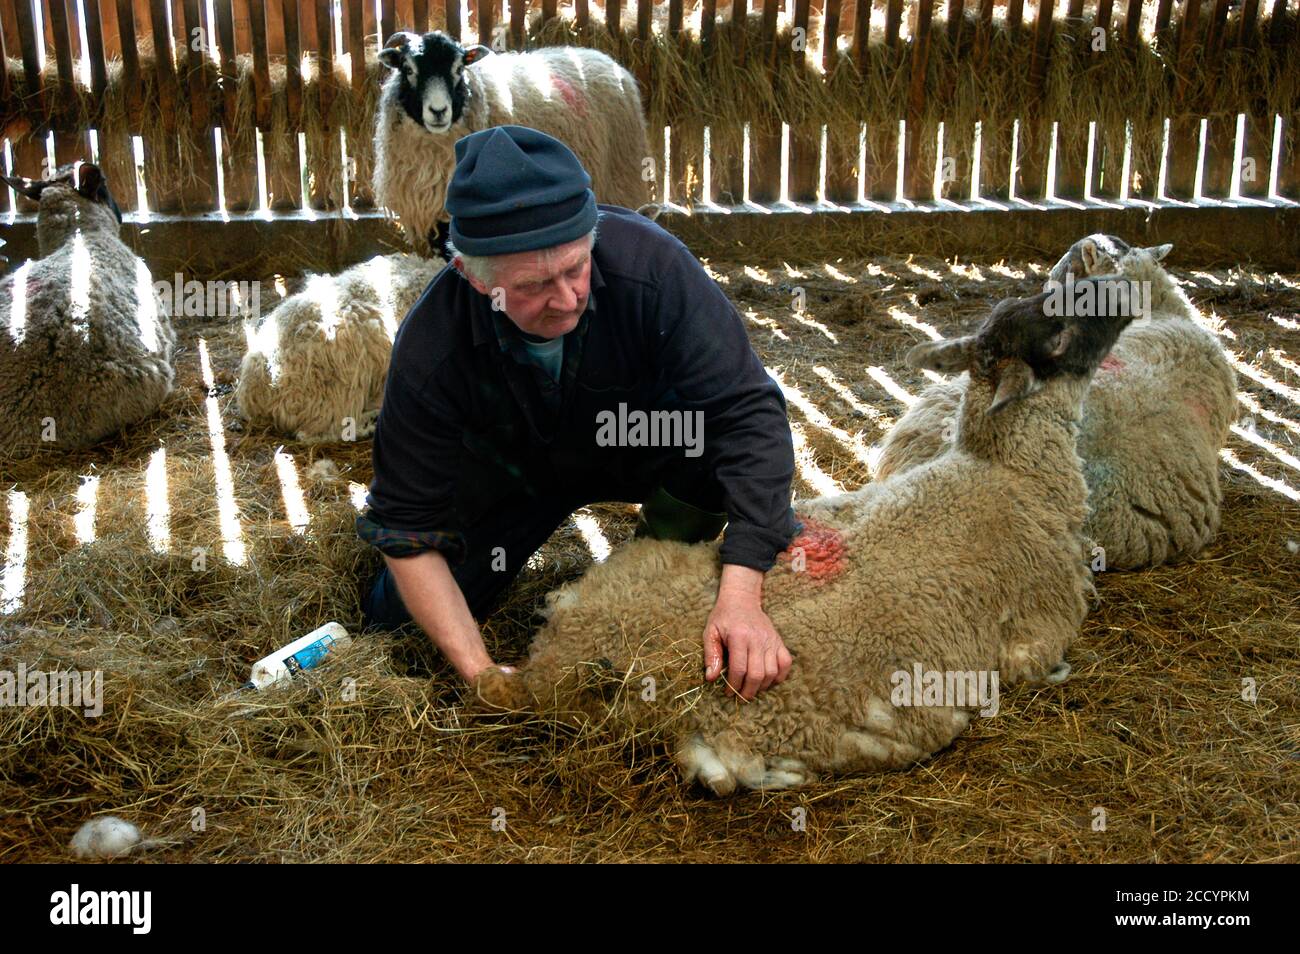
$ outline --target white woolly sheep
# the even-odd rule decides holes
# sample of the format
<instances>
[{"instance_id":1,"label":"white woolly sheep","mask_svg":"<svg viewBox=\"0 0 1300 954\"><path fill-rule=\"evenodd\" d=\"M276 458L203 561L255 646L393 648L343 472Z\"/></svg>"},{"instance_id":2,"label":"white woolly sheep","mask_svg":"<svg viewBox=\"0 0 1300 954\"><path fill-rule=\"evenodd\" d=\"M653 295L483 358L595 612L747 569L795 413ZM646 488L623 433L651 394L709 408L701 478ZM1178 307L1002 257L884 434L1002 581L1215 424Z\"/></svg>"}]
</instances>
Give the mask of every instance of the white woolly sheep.
<instances>
[{"instance_id":1,"label":"white woolly sheep","mask_svg":"<svg viewBox=\"0 0 1300 954\"><path fill-rule=\"evenodd\" d=\"M698 779L716 793L797 785L818 775L905 767L942 749L966 728L976 709L996 699L975 699L967 674L988 673L991 688L1018 681L1057 682L1069 672L1062 658L1086 615L1093 588L1081 537L1087 490L1074 443L1088 381L1128 318L1058 322L1042 314L1043 296L1001 303L973 337L917 346L908 359L921 367L972 373L951 451L924 466L846 495L817 499L800 508L804 529L765 577L763 605L796 660L788 678L745 704L701 680L701 638L721 577L718 546L637 539L550 597L552 612L517 672L489 669L476 680L480 697L495 707L536 710L567 719L596 718L620 729L666 731L685 779ZM957 692L916 707L913 692L899 692L918 667Z\"/></svg>"},{"instance_id":2,"label":"white woolly sheep","mask_svg":"<svg viewBox=\"0 0 1300 954\"><path fill-rule=\"evenodd\" d=\"M173 388L175 335L146 266L120 239L121 214L99 167L83 163L44 180L4 177L9 185L37 203L37 235L41 258L27 262L0 279L0 302L8 334L0 335L0 454L17 457L46 446L67 450L85 450L155 412Z\"/></svg>"},{"instance_id":3,"label":"white woolly sheep","mask_svg":"<svg viewBox=\"0 0 1300 954\"><path fill-rule=\"evenodd\" d=\"M446 190L455 165L454 143L469 133L502 124L526 125L555 137L571 148L591 177L597 201L636 209L649 200L651 185L642 175L649 152L644 111L635 78L612 58L598 51L580 47L547 47L525 53L494 54L482 45L467 49L438 30L422 36L404 31L391 36L378 58L393 70L382 90L376 120L374 185L376 202L398 218L415 251L424 255L442 252L439 227L449 219L445 209Z\"/></svg>"},{"instance_id":4,"label":"white woolly sheep","mask_svg":"<svg viewBox=\"0 0 1300 954\"><path fill-rule=\"evenodd\" d=\"M1218 457L1237 413L1236 376L1213 335L1199 325L1195 307L1160 263L1172 247L1134 248L1115 237L1099 234L1077 241L1050 272L1048 283L1063 283L1069 275L1116 274L1150 289L1149 315L1133 322L1125 331L1092 383L1078 441L1090 490L1090 515L1084 529L1101 548L1105 567L1135 569L1184 559L1201 551L1213 538L1219 526L1222 495L1218 480ZM941 453L952 432L951 422L967 380L961 378L929 386L884 440L876 474L881 478L913 468Z\"/></svg>"},{"instance_id":5,"label":"white woolly sheep","mask_svg":"<svg viewBox=\"0 0 1300 954\"><path fill-rule=\"evenodd\" d=\"M394 337L401 322L445 264L439 259L427 259L410 253L374 257L335 276L310 275L303 289L285 299L268 314L244 324L248 347L241 366L235 395L241 414L254 425L266 426L305 442L366 438L372 436L383 394Z\"/></svg>"}]
</instances>

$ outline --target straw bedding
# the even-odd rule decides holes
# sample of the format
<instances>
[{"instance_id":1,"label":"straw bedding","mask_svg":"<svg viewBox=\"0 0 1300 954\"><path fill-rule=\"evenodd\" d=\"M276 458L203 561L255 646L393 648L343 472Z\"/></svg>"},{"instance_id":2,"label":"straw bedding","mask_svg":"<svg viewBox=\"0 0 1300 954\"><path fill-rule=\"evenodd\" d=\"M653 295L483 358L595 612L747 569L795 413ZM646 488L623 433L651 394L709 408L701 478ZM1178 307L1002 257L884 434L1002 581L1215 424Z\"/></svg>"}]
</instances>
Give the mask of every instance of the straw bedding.
<instances>
[{"instance_id":1,"label":"straw bedding","mask_svg":"<svg viewBox=\"0 0 1300 954\"><path fill-rule=\"evenodd\" d=\"M289 447L311 519L303 533L290 526L274 459L279 443L270 433L224 430L247 562L225 561L206 406L210 394L229 426L242 334L225 322L179 322L178 389L157 417L101 449L69 457L48 454L6 467L3 487L27 495L26 568L18 610L0 618L0 668L103 670L103 715L56 707L0 708L0 860L55 861L88 816L117 813L162 842L141 857L169 861L605 861L774 860L977 861L1297 861L1300 815L1295 786L1300 736L1295 670L1300 649L1300 506L1225 462L1223 531L1197 560L1147 573L1099 575L1101 601L1069 656L1075 674L1062 687L1008 691L996 718L980 720L950 749L910 772L844 779L790 792L717 801L679 784L654 732L620 738L595 725L577 729L482 714L466 703L454 676L418 634L365 634L344 654L285 689L233 694L259 656L332 618L357 631L359 585L377 561L354 537L349 483L369 480L369 445ZM849 283L824 268L709 262L743 315L762 359L800 393L790 412L801 441L800 498L828 479L850 490L870 478L866 467L816 418L873 443L903 408L891 386L915 393L925 382L900 360L927 323L949 336L979 318L998 297L1032 291L1044 274L1024 265L884 259L827 263ZM1229 449L1262 476L1298 488L1300 277L1238 270L1178 274L1236 337L1220 339L1272 386L1241 376L1242 389L1274 419L1255 412L1257 434L1291 454L1289 462L1235 436ZM521 658L543 593L588 565L591 553L572 522L546 544L484 631L498 661ZM170 543L157 551L148 531L144 474L157 447L166 448ZM83 474L99 477L94 543L77 543L75 493ZM632 533L632 508L612 503L591 509L614 544ZM0 551L14 554L12 493L0 518ZM200 376L199 339L210 351L215 379L211 393ZM322 455L337 462L341 480L306 475ZM794 287L806 289L807 311L790 310ZM1242 679L1255 680L1257 702L1242 700ZM806 832L793 827L793 809L806 810Z\"/></svg>"}]
</instances>

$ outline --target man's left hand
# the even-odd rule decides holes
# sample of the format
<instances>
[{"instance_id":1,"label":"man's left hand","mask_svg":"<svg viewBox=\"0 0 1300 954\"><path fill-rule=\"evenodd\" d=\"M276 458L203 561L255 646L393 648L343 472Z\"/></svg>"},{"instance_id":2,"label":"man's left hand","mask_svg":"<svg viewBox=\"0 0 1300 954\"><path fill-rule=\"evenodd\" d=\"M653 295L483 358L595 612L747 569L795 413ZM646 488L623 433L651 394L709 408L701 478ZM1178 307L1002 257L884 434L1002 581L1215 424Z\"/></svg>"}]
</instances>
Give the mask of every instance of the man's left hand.
<instances>
[{"instance_id":1,"label":"man's left hand","mask_svg":"<svg viewBox=\"0 0 1300 954\"><path fill-rule=\"evenodd\" d=\"M724 646L727 655L728 685L747 702L760 692L786 679L793 660L771 621L761 607L762 571L729 564L724 566L717 600L707 623L704 635L706 681L714 681L721 674Z\"/></svg>"}]
</instances>

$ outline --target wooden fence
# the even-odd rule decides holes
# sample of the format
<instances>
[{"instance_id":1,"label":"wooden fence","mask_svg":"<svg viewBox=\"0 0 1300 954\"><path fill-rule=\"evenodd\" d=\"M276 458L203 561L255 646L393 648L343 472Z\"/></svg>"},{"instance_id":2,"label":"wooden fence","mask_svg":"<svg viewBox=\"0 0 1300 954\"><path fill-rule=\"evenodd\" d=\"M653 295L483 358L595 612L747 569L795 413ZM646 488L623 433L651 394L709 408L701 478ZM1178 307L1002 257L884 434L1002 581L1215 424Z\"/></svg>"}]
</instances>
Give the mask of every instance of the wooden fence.
<instances>
[{"instance_id":1,"label":"wooden fence","mask_svg":"<svg viewBox=\"0 0 1300 954\"><path fill-rule=\"evenodd\" d=\"M704 0L698 5L612 0L603 9L588 0L523 0L501 7L485 0L242 0L0 0L0 121L8 171L37 177L49 163L91 158L103 164L123 208L175 212L373 208L368 188L376 91L387 71L374 58L379 41L399 29L442 29L459 39L512 49L572 41L604 48L635 72L645 92L655 158L665 157L658 193L680 205L829 201L849 205L906 200L1145 198L1172 198L1300 197L1300 30L1286 0L1063 0L912 0L753 0ZM0 189L0 212L9 209L13 194Z\"/></svg>"}]
</instances>

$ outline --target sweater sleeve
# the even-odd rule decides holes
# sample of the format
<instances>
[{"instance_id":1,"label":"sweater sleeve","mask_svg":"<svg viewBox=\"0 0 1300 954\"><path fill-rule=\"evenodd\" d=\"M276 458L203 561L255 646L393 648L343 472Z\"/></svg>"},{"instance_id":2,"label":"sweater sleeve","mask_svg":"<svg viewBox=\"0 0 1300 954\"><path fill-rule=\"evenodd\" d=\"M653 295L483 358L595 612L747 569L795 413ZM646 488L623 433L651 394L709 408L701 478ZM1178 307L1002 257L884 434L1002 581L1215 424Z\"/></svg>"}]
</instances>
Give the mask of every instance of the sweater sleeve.
<instances>
[{"instance_id":1,"label":"sweater sleeve","mask_svg":"<svg viewBox=\"0 0 1300 954\"><path fill-rule=\"evenodd\" d=\"M455 478L461 458L461 430L455 410L434 397L417 391L398 373L389 374L372 447L373 478L368 495L368 512L357 517L356 526L359 537L389 556L406 557L432 549L441 550L454 565L465 558L465 540L455 510Z\"/></svg>"},{"instance_id":2,"label":"sweater sleeve","mask_svg":"<svg viewBox=\"0 0 1300 954\"><path fill-rule=\"evenodd\" d=\"M658 336L657 358L677 407L704 413L704 457L722 488L728 524L720 551L722 562L768 571L796 533L790 495L795 459L784 397L750 345L743 321L731 302L689 251L682 245L670 262L657 293L650 332Z\"/></svg>"}]
</instances>

